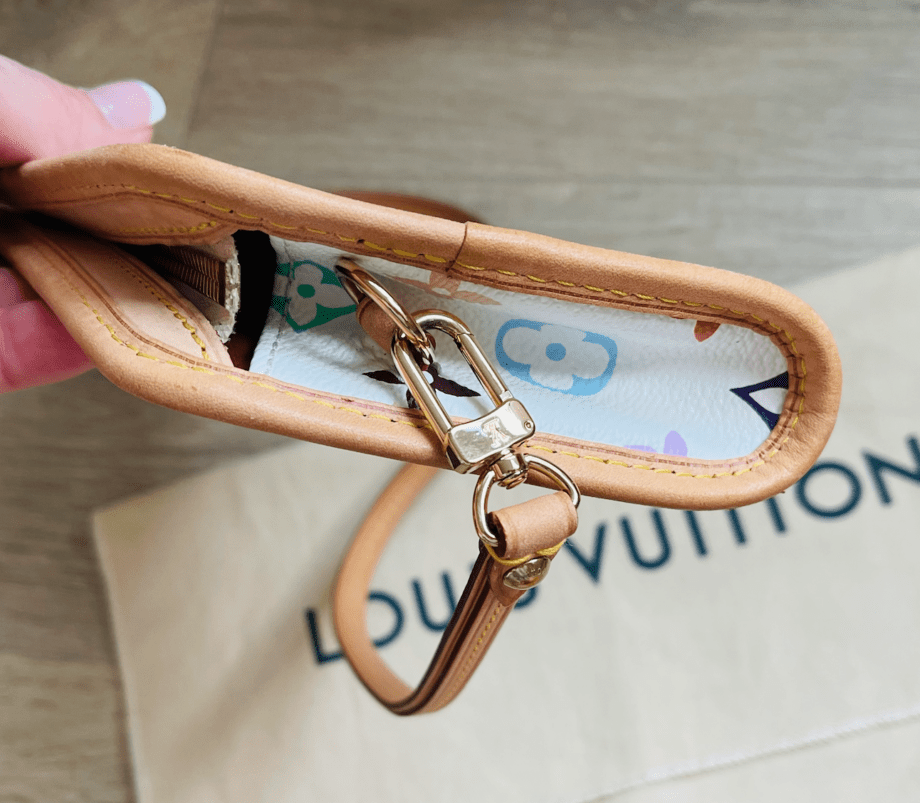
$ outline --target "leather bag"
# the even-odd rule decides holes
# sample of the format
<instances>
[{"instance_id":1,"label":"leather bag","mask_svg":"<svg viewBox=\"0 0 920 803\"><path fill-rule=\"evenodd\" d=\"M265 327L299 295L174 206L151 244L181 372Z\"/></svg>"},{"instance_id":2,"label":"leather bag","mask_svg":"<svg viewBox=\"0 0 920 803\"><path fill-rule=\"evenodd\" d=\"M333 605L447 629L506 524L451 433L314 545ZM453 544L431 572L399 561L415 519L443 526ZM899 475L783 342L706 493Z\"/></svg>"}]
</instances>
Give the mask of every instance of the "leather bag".
<instances>
[{"instance_id":1,"label":"leather bag","mask_svg":"<svg viewBox=\"0 0 920 803\"><path fill-rule=\"evenodd\" d=\"M397 714L436 710L458 694L517 598L542 577L565 538L574 532L579 493L664 508L709 509L748 505L780 492L801 477L816 460L832 431L840 396L841 372L834 340L816 313L792 294L761 280L711 268L601 249L481 224L451 206L397 195L327 194L164 146L120 144L1 170L0 252L36 289L103 373L123 389L149 401L211 418L415 464L378 501L347 558L336 594L336 621L343 648L368 688ZM447 467L445 449L454 468L479 474L477 532L487 534L469 583L423 683L414 692L391 673L374 649L363 624L366 593L377 559L406 505L431 477L427 467ZM352 370L349 366L389 365L386 349L402 342L407 362L418 359L400 327L401 316L437 331L437 357L419 360L423 386L392 369ZM492 514L485 509L492 484L511 486L523 479L559 489L554 493ZM488 368L478 369L450 325L416 313L419 298L468 320ZM358 290L352 301L327 302L349 284L334 272L344 261L395 298L396 312ZM459 436L490 439L504 456L468 462ZM485 394L457 376L465 357L480 381L495 374L501 387ZM439 426L421 397L429 384L447 410ZM462 352L443 364L445 333Z\"/></svg>"}]
</instances>

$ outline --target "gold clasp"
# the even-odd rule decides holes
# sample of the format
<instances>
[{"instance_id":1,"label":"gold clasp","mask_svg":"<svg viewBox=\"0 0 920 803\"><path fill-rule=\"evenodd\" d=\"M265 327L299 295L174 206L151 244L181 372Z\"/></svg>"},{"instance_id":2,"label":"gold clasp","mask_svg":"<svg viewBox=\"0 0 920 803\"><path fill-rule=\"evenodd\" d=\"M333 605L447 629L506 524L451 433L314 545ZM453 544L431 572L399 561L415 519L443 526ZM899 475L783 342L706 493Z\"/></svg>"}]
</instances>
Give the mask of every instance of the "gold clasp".
<instances>
[{"instance_id":1,"label":"gold clasp","mask_svg":"<svg viewBox=\"0 0 920 803\"><path fill-rule=\"evenodd\" d=\"M481 471L474 493L473 512L474 524L480 538L492 547L498 546L498 539L488 521L487 506L490 489L497 483L507 489L524 482L530 469L547 477L560 489L567 492L576 508L581 500L579 490L565 472L546 460L518 452L518 447L535 434L535 424L527 410L513 395L488 359L469 328L456 317L444 311L428 310L411 314L373 277L349 259L341 258L335 267L343 286L357 304L369 297L388 316L396 327L391 345L391 354L398 371L441 442L451 468L459 473ZM434 362L434 339L428 335L430 330L437 330L450 336L495 406L480 418L455 425L426 378L423 367Z\"/></svg>"},{"instance_id":2,"label":"gold clasp","mask_svg":"<svg viewBox=\"0 0 920 803\"><path fill-rule=\"evenodd\" d=\"M471 332L462 321L446 312L429 310L414 314L414 320L424 333L436 329L450 336L496 407L481 417L465 423L455 425L426 379L409 339L398 331L394 337L391 348L392 357L404 381L441 440L451 467L459 473L466 473L488 467L513 456L512 450L532 436L535 429L534 422L524 407L512 394L488 360ZM502 464L502 484L510 483L525 467L514 459Z\"/></svg>"}]
</instances>

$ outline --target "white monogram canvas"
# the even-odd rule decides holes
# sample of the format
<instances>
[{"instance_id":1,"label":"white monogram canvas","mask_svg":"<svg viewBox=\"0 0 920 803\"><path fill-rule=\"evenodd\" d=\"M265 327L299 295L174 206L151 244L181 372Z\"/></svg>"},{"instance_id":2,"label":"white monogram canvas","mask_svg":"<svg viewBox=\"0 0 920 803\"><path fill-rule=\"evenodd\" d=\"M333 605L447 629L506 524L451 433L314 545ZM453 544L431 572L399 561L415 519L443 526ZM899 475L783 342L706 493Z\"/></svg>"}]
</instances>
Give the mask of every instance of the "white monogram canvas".
<instances>
[{"instance_id":1,"label":"white monogram canvas","mask_svg":"<svg viewBox=\"0 0 920 803\"><path fill-rule=\"evenodd\" d=\"M914 802L920 793L920 536L919 374L914 353L920 320L890 303L920 293L920 250L797 288L826 319L839 339L846 380L841 421L822 459L800 483L777 499L735 511L688 513L585 499L578 532L556 559L545 583L521 602L468 687L447 710L403 720L386 712L367 694L340 656L330 619L330 591L345 543L396 467L382 460L302 443L212 472L99 513L95 524L121 666L139 803L177 803L478 801L496 803L865 801ZM372 585L369 625L385 656L410 682L418 678L467 576L477 546L469 517L470 478L445 473L406 518Z\"/></svg>"},{"instance_id":2,"label":"white monogram canvas","mask_svg":"<svg viewBox=\"0 0 920 803\"><path fill-rule=\"evenodd\" d=\"M383 279L408 310L443 309L456 315L470 327L486 354L513 393L522 400L542 431L652 452L719 460L747 455L764 441L779 417L788 384L786 360L768 337L734 325L715 326L657 315L616 310L481 287L429 271L377 259L360 258L361 265ZM302 386L402 406L407 404L406 389L387 354L362 331L354 315L355 305L339 284L333 269L342 252L320 245L289 242L272 237L278 260L273 306L250 369ZM488 401L457 349L442 335L432 382L452 414L475 419L488 410Z\"/></svg>"}]
</instances>

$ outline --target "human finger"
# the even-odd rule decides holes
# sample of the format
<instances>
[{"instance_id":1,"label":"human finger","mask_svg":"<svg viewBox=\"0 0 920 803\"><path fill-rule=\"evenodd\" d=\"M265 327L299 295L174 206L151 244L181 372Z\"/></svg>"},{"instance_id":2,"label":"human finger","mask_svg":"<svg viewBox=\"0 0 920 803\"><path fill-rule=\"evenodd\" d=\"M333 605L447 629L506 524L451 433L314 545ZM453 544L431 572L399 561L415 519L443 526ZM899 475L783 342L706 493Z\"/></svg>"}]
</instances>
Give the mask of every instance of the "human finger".
<instances>
[{"instance_id":1,"label":"human finger","mask_svg":"<svg viewBox=\"0 0 920 803\"><path fill-rule=\"evenodd\" d=\"M18 273L10 268L0 265L0 308L12 306L27 300L37 299L38 295Z\"/></svg>"},{"instance_id":2,"label":"human finger","mask_svg":"<svg viewBox=\"0 0 920 803\"><path fill-rule=\"evenodd\" d=\"M16 390L66 379L91 368L92 364L56 317L42 301L35 299L0 308L0 392Z\"/></svg>"},{"instance_id":3,"label":"human finger","mask_svg":"<svg viewBox=\"0 0 920 803\"><path fill-rule=\"evenodd\" d=\"M144 81L121 81L86 90L68 86L8 58L0 56L0 166L18 164L35 159L64 155L71 152L109 144L150 141L153 125L165 116L165 104L159 93Z\"/></svg>"}]
</instances>

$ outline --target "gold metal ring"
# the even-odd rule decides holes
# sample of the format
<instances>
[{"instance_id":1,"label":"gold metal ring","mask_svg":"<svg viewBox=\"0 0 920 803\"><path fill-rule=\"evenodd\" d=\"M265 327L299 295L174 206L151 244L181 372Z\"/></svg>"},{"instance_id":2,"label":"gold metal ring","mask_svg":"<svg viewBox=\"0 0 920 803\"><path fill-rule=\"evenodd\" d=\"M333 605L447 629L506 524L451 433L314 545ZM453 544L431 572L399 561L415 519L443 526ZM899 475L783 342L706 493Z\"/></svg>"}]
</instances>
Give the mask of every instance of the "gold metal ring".
<instances>
[{"instance_id":1,"label":"gold metal ring","mask_svg":"<svg viewBox=\"0 0 920 803\"><path fill-rule=\"evenodd\" d=\"M473 519L477 534L483 542L494 548L499 544L498 537L488 522L487 505L491 488L499 480L495 473L487 470L480 475L473 496ZM576 510L580 503L581 495L576 485L568 475L551 462L535 456L525 454L521 456L528 468L553 480L559 489L568 493Z\"/></svg>"}]
</instances>

